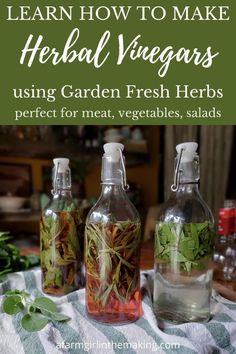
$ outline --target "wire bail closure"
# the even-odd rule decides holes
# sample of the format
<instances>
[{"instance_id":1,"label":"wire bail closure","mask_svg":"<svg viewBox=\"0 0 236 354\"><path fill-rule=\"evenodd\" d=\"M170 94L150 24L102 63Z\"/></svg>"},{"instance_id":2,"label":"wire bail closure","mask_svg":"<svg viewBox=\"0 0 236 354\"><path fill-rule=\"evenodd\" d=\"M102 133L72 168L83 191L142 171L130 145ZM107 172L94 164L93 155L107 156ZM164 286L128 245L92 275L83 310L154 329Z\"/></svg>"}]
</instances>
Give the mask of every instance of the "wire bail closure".
<instances>
[{"instance_id":1,"label":"wire bail closure","mask_svg":"<svg viewBox=\"0 0 236 354\"><path fill-rule=\"evenodd\" d=\"M181 170L180 169L180 165L184 149L181 149L180 155L178 159L177 164L174 175L174 184L172 184L171 189L171 191L176 192L178 191L180 183L180 178L183 171Z\"/></svg>"},{"instance_id":2,"label":"wire bail closure","mask_svg":"<svg viewBox=\"0 0 236 354\"><path fill-rule=\"evenodd\" d=\"M126 170L125 168L124 157L121 149L119 147L118 151L119 150L121 162L122 168L122 170L119 170L121 174L122 189L125 191L128 191L130 187L129 186L127 183Z\"/></svg>"},{"instance_id":3,"label":"wire bail closure","mask_svg":"<svg viewBox=\"0 0 236 354\"><path fill-rule=\"evenodd\" d=\"M56 166L55 172L53 180L53 190L52 188L51 193L53 196L57 194L58 192L57 184L57 180L59 168L60 162L58 162Z\"/></svg>"}]
</instances>

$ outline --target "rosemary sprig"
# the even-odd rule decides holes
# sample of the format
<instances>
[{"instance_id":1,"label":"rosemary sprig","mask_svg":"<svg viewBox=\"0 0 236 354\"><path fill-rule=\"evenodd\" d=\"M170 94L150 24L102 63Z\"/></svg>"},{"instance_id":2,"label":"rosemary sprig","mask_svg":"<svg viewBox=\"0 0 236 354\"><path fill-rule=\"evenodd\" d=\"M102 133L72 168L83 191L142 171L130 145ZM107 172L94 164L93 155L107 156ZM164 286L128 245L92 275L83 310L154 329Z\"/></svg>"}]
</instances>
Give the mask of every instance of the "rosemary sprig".
<instances>
[{"instance_id":1,"label":"rosemary sprig","mask_svg":"<svg viewBox=\"0 0 236 354\"><path fill-rule=\"evenodd\" d=\"M110 301L114 298L122 303L131 299L138 286L139 280L139 257L140 235L140 223L136 223L129 221L110 224L87 224L85 232L86 238L86 257L87 279L87 288L89 295L99 306L103 308L108 305Z\"/></svg>"},{"instance_id":2,"label":"rosemary sprig","mask_svg":"<svg viewBox=\"0 0 236 354\"><path fill-rule=\"evenodd\" d=\"M83 236L83 229L84 229L82 217L78 211L61 211L59 212L50 212L50 214L43 215L41 219L40 228L41 242L40 240L41 254L41 264L43 275L43 287L45 292L57 295L62 295L78 288L79 278L81 271Z\"/></svg>"}]
</instances>

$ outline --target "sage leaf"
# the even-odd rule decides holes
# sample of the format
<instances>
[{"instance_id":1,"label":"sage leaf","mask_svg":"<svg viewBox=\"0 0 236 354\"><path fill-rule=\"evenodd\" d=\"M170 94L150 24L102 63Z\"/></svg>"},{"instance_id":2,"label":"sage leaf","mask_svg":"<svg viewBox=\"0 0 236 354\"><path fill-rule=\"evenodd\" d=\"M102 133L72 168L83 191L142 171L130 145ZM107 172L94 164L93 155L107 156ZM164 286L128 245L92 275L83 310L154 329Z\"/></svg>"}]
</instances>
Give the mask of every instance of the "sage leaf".
<instances>
[{"instance_id":1,"label":"sage leaf","mask_svg":"<svg viewBox=\"0 0 236 354\"><path fill-rule=\"evenodd\" d=\"M55 303L50 299L45 297L39 297L38 299L37 297L33 303L33 305L37 308L42 309L42 308L47 310L51 312L57 312L57 307Z\"/></svg>"},{"instance_id":2,"label":"sage leaf","mask_svg":"<svg viewBox=\"0 0 236 354\"><path fill-rule=\"evenodd\" d=\"M24 315L21 321L22 327L26 330L30 332L38 331L45 327L48 322L53 320L56 321L66 321L71 318L66 315L62 314L58 312L56 304L52 300L45 297L40 297L31 302L30 295L23 290L23 291L17 289L9 291L4 295L6 296L3 302L3 311L10 315L14 315L19 312L23 312Z\"/></svg>"},{"instance_id":3,"label":"sage leaf","mask_svg":"<svg viewBox=\"0 0 236 354\"><path fill-rule=\"evenodd\" d=\"M3 301L3 308L4 312L8 314L8 315L12 315L16 314L21 311L24 307L22 303L22 297L18 295L12 295L8 297Z\"/></svg>"},{"instance_id":4,"label":"sage leaf","mask_svg":"<svg viewBox=\"0 0 236 354\"><path fill-rule=\"evenodd\" d=\"M54 312L42 311L43 314L52 320L59 321L67 321L71 319L69 316L56 312Z\"/></svg>"},{"instance_id":5,"label":"sage leaf","mask_svg":"<svg viewBox=\"0 0 236 354\"><path fill-rule=\"evenodd\" d=\"M167 223L161 222L157 223L155 231L155 258L157 263L160 260L171 264L180 263L180 269L187 271L190 274L192 267L200 271L204 269L204 264L201 260L207 257L211 257L213 249L214 237L214 225L207 221L203 223L180 224L178 223Z\"/></svg>"},{"instance_id":6,"label":"sage leaf","mask_svg":"<svg viewBox=\"0 0 236 354\"><path fill-rule=\"evenodd\" d=\"M26 331L30 332L34 332L42 330L48 323L48 319L43 316L42 314L38 313L30 313L32 314L28 314L24 315L21 321L22 326Z\"/></svg>"}]
</instances>

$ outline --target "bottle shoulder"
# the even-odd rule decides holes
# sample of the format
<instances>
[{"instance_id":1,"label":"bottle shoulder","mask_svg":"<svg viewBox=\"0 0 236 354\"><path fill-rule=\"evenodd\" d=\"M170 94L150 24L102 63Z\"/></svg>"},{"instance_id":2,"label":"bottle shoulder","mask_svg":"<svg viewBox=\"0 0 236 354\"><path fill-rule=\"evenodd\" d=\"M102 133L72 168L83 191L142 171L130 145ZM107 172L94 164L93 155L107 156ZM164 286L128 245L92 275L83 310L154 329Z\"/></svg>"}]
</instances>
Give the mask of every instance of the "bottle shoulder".
<instances>
[{"instance_id":1,"label":"bottle shoulder","mask_svg":"<svg viewBox=\"0 0 236 354\"><path fill-rule=\"evenodd\" d=\"M74 211L78 209L78 207L76 203L71 196L67 196L61 195L59 196L53 197L46 206L43 211L43 214L45 214L50 210L54 212L61 212L65 211L67 212Z\"/></svg>"},{"instance_id":2,"label":"bottle shoulder","mask_svg":"<svg viewBox=\"0 0 236 354\"><path fill-rule=\"evenodd\" d=\"M97 203L93 206L88 214L87 219L87 223L103 223L120 222L129 220L135 222L140 222L139 214L135 207L128 198L129 197L113 196L108 198L101 195Z\"/></svg>"},{"instance_id":3,"label":"bottle shoulder","mask_svg":"<svg viewBox=\"0 0 236 354\"><path fill-rule=\"evenodd\" d=\"M211 222L209 223L214 223L214 219L212 214L209 208L200 195L201 194L195 195L183 195L173 194L169 200L164 204L162 209L159 215L159 220L163 222L176 223L176 222L187 223L202 223L206 221Z\"/></svg>"}]
</instances>

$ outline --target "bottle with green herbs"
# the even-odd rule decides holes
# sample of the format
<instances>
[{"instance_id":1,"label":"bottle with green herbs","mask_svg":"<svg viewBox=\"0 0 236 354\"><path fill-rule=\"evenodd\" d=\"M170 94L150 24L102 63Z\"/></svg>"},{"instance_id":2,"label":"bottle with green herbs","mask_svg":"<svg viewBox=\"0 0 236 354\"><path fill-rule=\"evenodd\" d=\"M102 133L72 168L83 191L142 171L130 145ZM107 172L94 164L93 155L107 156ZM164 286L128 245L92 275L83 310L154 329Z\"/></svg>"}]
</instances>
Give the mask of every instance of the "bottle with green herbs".
<instances>
[{"instance_id":1,"label":"bottle with green herbs","mask_svg":"<svg viewBox=\"0 0 236 354\"><path fill-rule=\"evenodd\" d=\"M122 153L124 145L116 143L109 143L104 145L105 152L102 162L102 191L99 200L91 210L87 217L85 230L86 248L85 254L86 276L86 302L88 315L95 320L106 323L121 324L136 321L142 314L140 287L140 270L139 266L140 250L140 218L135 208L129 200L126 194L128 187L126 183L126 175L124 162L124 158Z\"/></svg>"},{"instance_id":2,"label":"bottle with green herbs","mask_svg":"<svg viewBox=\"0 0 236 354\"><path fill-rule=\"evenodd\" d=\"M154 294L153 298L154 304L154 310L158 319L167 320L177 323L193 321L207 321L210 316L210 302L212 287L212 278L213 274L212 265L212 260L214 237L214 221L211 211L203 200L198 190L199 178L199 158L196 152L198 146L197 143L190 142L177 145L176 149L178 154L176 158L175 169L174 183L171 188L173 193L169 200L164 205L156 225L155 238Z\"/></svg>"},{"instance_id":3,"label":"bottle with green herbs","mask_svg":"<svg viewBox=\"0 0 236 354\"><path fill-rule=\"evenodd\" d=\"M71 176L69 166L69 160L65 158L57 158L53 160L54 164L53 173L53 188L52 192L53 198L43 211L40 224L40 240L41 258L42 280L42 288L45 293L60 296L79 288L83 282L82 273L82 254L84 227L82 214L72 199L71 190Z\"/></svg>"}]
</instances>

